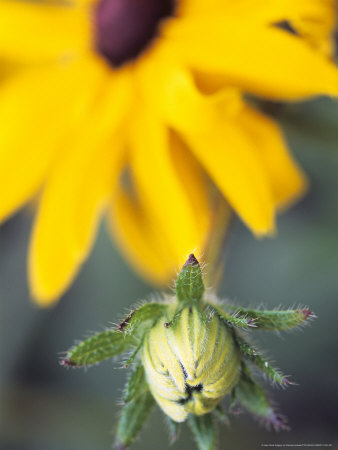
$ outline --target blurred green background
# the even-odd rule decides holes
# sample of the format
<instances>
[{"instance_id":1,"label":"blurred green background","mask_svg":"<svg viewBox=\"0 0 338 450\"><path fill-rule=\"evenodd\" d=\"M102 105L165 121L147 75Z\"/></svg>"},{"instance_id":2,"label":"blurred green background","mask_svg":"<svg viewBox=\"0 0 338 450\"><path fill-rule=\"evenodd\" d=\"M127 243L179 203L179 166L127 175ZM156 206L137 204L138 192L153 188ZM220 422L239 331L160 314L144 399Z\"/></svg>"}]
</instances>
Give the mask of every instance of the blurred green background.
<instances>
[{"instance_id":1,"label":"blurred green background","mask_svg":"<svg viewBox=\"0 0 338 450\"><path fill-rule=\"evenodd\" d=\"M277 107L271 110L283 125L291 148L310 177L311 189L307 197L278 219L278 237L257 241L237 220L232 228L227 248L227 266L220 290L221 296L243 305L263 305L270 308L280 305L308 305L319 317L306 329L279 335L254 331L255 342L298 384L284 391L266 386L283 413L288 416L292 431L276 433L266 431L245 414L231 418L231 426L222 428L219 448L233 450L259 449L264 444L332 444L332 448L338 448L338 360L337 356L338 312L338 104L326 99L305 104ZM99 450L110 449L114 440L113 432L119 412L118 404L126 374L117 362L108 362L88 370L66 370L58 365L60 353L69 348L74 341L119 319L131 304L150 295L154 291L136 277L113 247L103 224L93 252L73 286L55 307L49 310L39 310L30 302L26 280L26 256L33 211L25 210L0 227L0 450ZM168 447L166 429L162 415L156 410L133 449L164 449ZM188 450L196 448L186 429L172 449Z\"/></svg>"}]
</instances>

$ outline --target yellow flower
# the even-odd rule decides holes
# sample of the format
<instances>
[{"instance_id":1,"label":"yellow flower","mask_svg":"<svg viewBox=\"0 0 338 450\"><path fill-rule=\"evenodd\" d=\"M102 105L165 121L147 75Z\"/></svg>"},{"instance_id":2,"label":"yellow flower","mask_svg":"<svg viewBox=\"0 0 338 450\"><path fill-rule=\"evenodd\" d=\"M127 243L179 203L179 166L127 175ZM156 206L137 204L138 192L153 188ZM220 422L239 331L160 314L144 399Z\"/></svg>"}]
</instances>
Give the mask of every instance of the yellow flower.
<instances>
[{"instance_id":1,"label":"yellow flower","mask_svg":"<svg viewBox=\"0 0 338 450\"><path fill-rule=\"evenodd\" d=\"M42 304L47 304L61 295L71 282L90 251L100 219L108 210L113 234L132 264L144 275L160 283L166 281L191 249L202 251L209 230L212 205L210 198L210 180L216 185L233 209L255 234L262 235L273 232L276 209L296 199L304 190L306 183L302 174L289 154L280 129L271 119L244 102L243 93L285 100L302 99L319 94L338 95L337 70L328 58L334 3L328 0L237 0L149 0L139 3L135 0L88 0L27 2L0 0L0 56L3 74L0 92L0 181L2 195L0 218L5 219L37 193L41 193L29 254L29 276L32 294Z\"/></svg>"}]
</instances>

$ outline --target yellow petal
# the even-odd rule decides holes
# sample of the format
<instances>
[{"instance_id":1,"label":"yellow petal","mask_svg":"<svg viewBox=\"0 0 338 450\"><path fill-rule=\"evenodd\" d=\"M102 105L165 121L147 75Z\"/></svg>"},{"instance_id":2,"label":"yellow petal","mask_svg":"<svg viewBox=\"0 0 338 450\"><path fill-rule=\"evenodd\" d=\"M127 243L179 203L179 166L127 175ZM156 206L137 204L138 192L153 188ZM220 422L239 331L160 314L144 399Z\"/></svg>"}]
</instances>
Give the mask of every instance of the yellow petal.
<instances>
[{"instance_id":1,"label":"yellow petal","mask_svg":"<svg viewBox=\"0 0 338 450\"><path fill-rule=\"evenodd\" d=\"M242 15L244 9L241 0L237 0L234 2L231 0L210 0L207 2L204 0L184 0L183 2L179 2L177 7L179 16L185 16L190 17L194 16L205 17L212 11L212 13L225 13L231 12L233 6L239 4L239 11Z\"/></svg>"},{"instance_id":2,"label":"yellow petal","mask_svg":"<svg viewBox=\"0 0 338 450\"><path fill-rule=\"evenodd\" d=\"M172 160L173 168L180 183L183 188L188 199L190 208L194 213L194 223L198 234L203 238L210 226L212 213L210 205L210 189L209 182L199 163L180 137L176 133L171 133L170 138L170 142L171 146L170 151Z\"/></svg>"},{"instance_id":3,"label":"yellow petal","mask_svg":"<svg viewBox=\"0 0 338 450\"><path fill-rule=\"evenodd\" d=\"M14 63L11 61L0 59L0 81L1 83L9 76L16 73L15 72L15 71L22 68L19 64Z\"/></svg>"},{"instance_id":4,"label":"yellow petal","mask_svg":"<svg viewBox=\"0 0 338 450\"><path fill-rule=\"evenodd\" d=\"M184 180L179 176L176 170L170 148L173 144L170 140L169 131L153 112L143 107L131 123L130 138L132 151L131 166L137 191L144 202L144 207L148 208L148 214L152 216L162 231L164 240L172 250L175 256L174 261L177 262L182 260L188 252L200 247L205 236L201 235L196 224L196 216L199 212L194 210L187 191ZM200 214L205 214L201 209ZM204 206L201 201L200 207Z\"/></svg>"},{"instance_id":5,"label":"yellow petal","mask_svg":"<svg viewBox=\"0 0 338 450\"><path fill-rule=\"evenodd\" d=\"M139 273L145 278L158 285L164 285L175 276L175 264L171 259L171 254L170 250L164 241L160 231L151 220L139 203L119 186L114 193L110 214L110 229L117 245L133 267Z\"/></svg>"},{"instance_id":6,"label":"yellow petal","mask_svg":"<svg viewBox=\"0 0 338 450\"><path fill-rule=\"evenodd\" d=\"M182 254L177 260L177 256L173 251L172 246L165 235L167 229L162 230L162 222L157 220L147 206L146 198L137 198L137 194L133 196L119 187L114 194L110 218L112 232L117 244L135 269L144 277L154 283L161 285L166 284L173 279L176 271L188 253L192 251L193 247L189 247L191 240L187 240L186 245L182 250ZM197 234L201 236L201 243L200 248L202 248L204 237L209 229L211 216L208 194L208 186L201 168L177 135L171 135L171 152L173 169L176 173L177 180L181 183L189 200L189 207L195 211L195 224ZM168 209L162 205L160 211L165 220L168 213ZM175 211L174 216L179 223L180 218ZM172 239L177 238L173 234Z\"/></svg>"},{"instance_id":7,"label":"yellow petal","mask_svg":"<svg viewBox=\"0 0 338 450\"><path fill-rule=\"evenodd\" d=\"M238 21L220 17L211 17L207 20L197 19L174 20L165 30L165 34L168 39L168 44L173 52L177 52L190 67L206 74L224 75L223 83L237 86L248 92L277 99L299 99L321 94L338 95L338 72L335 66L303 40L273 26L253 25L248 21Z\"/></svg>"},{"instance_id":8,"label":"yellow petal","mask_svg":"<svg viewBox=\"0 0 338 450\"><path fill-rule=\"evenodd\" d=\"M132 155L130 163L134 186L134 194L124 192L121 187L115 194L111 214L112 229L118 244L136 269L145 277L159 284L167 283L172 278L184 259L192 250L201 249L205 242L210 223L209 191L207 181L200 166L177 135L167 130L157 117L144 109L133 117L131 131Z\"/></svg>"},{"instance_id":9,"label":"yellow petal","mask_svg":"<svg viewBox=\"0 0 338 450\"><path fill-rule=\"evenodd\" d=\"M246 106L242 111L238 118L239 125L252 139L255 144L256 151L268 175L275 202L278 207L284 207L295 201L306 191L307 185L307 181L303 172L288 151L285 140L281 131L275 122L259 112Z\"/></svg>"},{"instance_id":10,"label":"yellow petal","mask_svg":"<svg viewBox=\"0 0 338 450\"><path fill-rule=\"evenodd\" d=\"M223 7L223 12L234 18L239 16L245 20L249 18L254 21L261 21L270 24L285 20L292 20L297 17L310 18L308 17L326 18L330 15L334 15L335 0L297 0L296 2L293 0L238 0L234 2L230 0L211 0L214 8L221 12ZM201 4L203 0L199 0Z\"/></svg>"},{"instance_id":11,"label":"yellow petal","mask_svg":"<svg viewBox=\"0 0 338 450\"><path fill-rule=\"evenodd\" d=\"M188 145L226 196L230 203L255 232L259 234L268 233L274 230L274 206L267 177L261 164L257 157L253 143L244 136L233 118L243 105L237 93L223 96L222 92L214 96L201 95L186 72L170 65L170 54L167 63L163 63L169 77L164 77L158 63L157 80L153 95L151 95L152 107L156 109L169 124L183 135ZM134 165L140 185L140 191L152 206L152 211L161 211L161 204L170 205L170 201L175 202L173 195L175 188L171 184L176 176L170 172L170 161L163 150L167 144L163 129L156 131L156 120L152 119L152 126L141 123L140 116L143 120L147 115L143 112L137 115L139 131L131 130L135 141ZM180 230L177 223L171 225L170 218L164 218L168 226L178 234ZM167 179L167 195L162 198L161 183ZM162 101L162 107L152 98L157 95ZM141 75L142 87L146 86L145 82ZM149 135L155 137L150 145ZM168 85L167 91L162 87ZM142 156L148 154L147 160ZM144 134L149 137L146 141ZM152 173L151 178L146 174ZM157 151L150 151L153 147ZM175 115L182 119L177 120ZM184 223L189 223L187 218Z\"/></svg>"},{"instance_id":12,"label":"yellow petal","mask_svg":"<svg viewBox=\"0 0 338 450\"><path fill-rule=\"evenodd\" d=\"M292 21L296 19L313 20L329 23L335 16L335 0L238 0L235 2L231 0L210 0L206 2L203 0L185 0L179 7L179 11L182 16L192 17L191 15L205 17L212 12L212 14L225 14L232 19L250 20L251 22L271 24L283 21Z\"/></svg>"},{"instance_id":13,"label":"yellow petal","mask_svg":"<svg viewBox=\"0 0 338 450\"><path fill-rule=\"evenodd\" d=\"M196 86L191 73L187 70L180 66L176 60L175 55L171 54L169 50L165 44L158 50L150 55L137 69L136 77L141 89L144 93L144 100L151 105L166 123L175 128L179 129L183 126L185 130L189 129L190 133L200 132L204 129L208 129L218 119L215 105L222 105L222 109L223 115L234 116L242 106L241 98L239 92L235 89L223 89L211 95L203 95ZM155 72L157 77L152 76Z\"/></svg>"},{"instance_id":14,"label":"yellow petal","mask_svg":"<svg viewBox=\"0 0 338 450\"><path fill-rule=\"evenodd\" d=\"M334 34L337 21L335 5L335 2L331 1L325 2L320 2L317 0L318 6L317 10L311 11L305 15L300 15L293 20L292 24L300 35L304 38L315 48L324 55L325 55L333 59L335 54L335 43Z\"/></svg>"},{"instance_id":15,"label":"yellow petal","mask_svg":"<svg viewBox=\"0 0 338 450\"><path fill-rule=\"evenodd\" d=\"M65 3L47 2L0 0L0 56L3 58L23 60L28 62L70 57L89 48L91 44L91 34L89 12L84 8L78 8Z\"/></svg>"},{"instance_id":16,"label":"yellow petal","mask_svg":"<svg viewBox=\"0 0 338 450\"><path fill-rule=\"evenodd\" d=\"M267 176L257 155L254 145L235 121L224 121L223 126L210 129L208 134L187 134L185 138L190 147L224 195L232 207L247 225L258 235L274 232L274 204Z\"/></svg>"},{"instance_id":17,"label":"yellow petal","mask_svg":"<svg viewBox=\"0 0 338 450\"><path fill-rule=\"evenodd\" d=\"M111 87L107 81L104 95L98 101L90 116L79 126L77 139L69 143L70 148L59 161L49 178L43 193L33 232L29 258L29 275L32 293L36 300L42 305L47 305L59 297L68 286L90 251L99 220L108 200L122 163L120 132L121 121L126 112L129 99L129 85L125 76L113 80Z\"/></svg>"},{"instance_id":18,"label":"yellow petal","mask_svg":"<svg viewBox=\"0 0 338 450\"><path fill-rule=\"evenodd\" d=\"M302 38L307 40L311 45L321 53L326 56L333 58L334 54L334 33L337 17L336 4L336 0L299 0L295 2L292 0L276 0L270 2L270 7L262 6L261 8L260 19L264 19L270 23L275 23L288 21L291 25ZM248 8L247 11L251 15L256 13Z\"/></svg>"},{"instance_id":19,"label":"yellow petal","mask_svg":"<svg viewBox=\"0 0 338 450\"><path fill-rule=\"evenodd\" d=\"M110 219L111 230L117 244L135 270L148 280L159 285L167 284L174 278L176 271L184 258L193 248L189 246L189 241L186 242L186 247L182 249L183 256L178 259L165 235L166 230L161 229L162 223L149 213L146 203L146 199L138 199L118 186L113 198ZM211 215L208 194L208 186L200 167L178 136L172 136L172 143L171 152L173 160L174 170L185 189L191 207L195 212L195 227L201 238L201 249L204 242L204 237L210 228ZM167 216L167 208L160 207L164 221Z\"/></svg>"},{"instance_id":20,"label":"yellow petal","mask_svg":"<svg viewBox=\"0 0 338 450\"><path fill-rule=\"evenodd\" d=\"M0 206L0 221L11 214L31 197L40 186L55 156L59 157L64 148L63 142L76 124L83 119L97 93L98 84L103 78L103 69L98 66L90 59L80 60L61 68L30 69L19 71L2 83L0 93L0 190L3 194Z\"/></svg>"},{"instance_id":21,"label":"yellow petal","mask_svg":"<svg viewBox=\"0 0 338 450\"><path fill-rule=\"evenodd\" d=\"M307 41L324 55L333 58L335 45L333 36L336 22L336 0L237 0L236 2L227 0L210 0L206 2L203 0L186 0L180 4L179 10L179 14L186 17L199 16L204 18L212 11L213 14L226 14L228 18L232 18L236 20L250 21L251 24L255 23L269 25L283 22L287 22L296 30L299 35Z\"/></svg>"}]
</instances>

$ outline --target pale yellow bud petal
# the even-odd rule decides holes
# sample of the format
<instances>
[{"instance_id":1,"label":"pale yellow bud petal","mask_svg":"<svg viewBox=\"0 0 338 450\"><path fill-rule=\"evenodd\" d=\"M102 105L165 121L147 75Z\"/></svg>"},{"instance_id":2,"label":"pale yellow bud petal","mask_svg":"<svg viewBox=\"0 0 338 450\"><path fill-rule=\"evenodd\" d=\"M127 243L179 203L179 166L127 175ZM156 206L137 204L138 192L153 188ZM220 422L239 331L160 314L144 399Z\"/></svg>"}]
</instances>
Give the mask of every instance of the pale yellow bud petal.
<instances>
[{"instance_id":1,"label":"pale yellow bud petal","mask_svg":"<svg viewBox=\"0 0 338 450\"><path fill-rule=\"evenodd\" d=\"M223 396L231 390L238 380L240 369L240 356L239 351L233 339L232 332L216 314L209 321L193 306L188 306L171 322L166 322L165 318L158 321L155 327L151 329L146 337L142 353L142 358L149 387L158 404L167 415L176 422L183 422L189 414L203 415L213 410Z\"/></svg>"}]
</instances>

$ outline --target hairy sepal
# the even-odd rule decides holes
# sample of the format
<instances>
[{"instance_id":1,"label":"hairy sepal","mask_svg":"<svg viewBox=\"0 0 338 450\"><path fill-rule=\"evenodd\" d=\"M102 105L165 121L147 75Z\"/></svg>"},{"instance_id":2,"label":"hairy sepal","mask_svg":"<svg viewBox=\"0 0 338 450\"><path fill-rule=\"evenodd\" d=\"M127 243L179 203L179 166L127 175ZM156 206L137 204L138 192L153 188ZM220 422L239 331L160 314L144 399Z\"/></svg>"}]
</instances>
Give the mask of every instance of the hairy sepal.
<instances>
[{"instance_id":1,"label":"hairy sepal","mask_svg":"<svg viewBox=\"0 0 338 450\"><path fill-rule=\"evenodd\" d=\"M131 335L125 335L118 330L111 330L109 329L96 334L76 345L69 350L65 358L60 363L65 366L77 367L90 366L114 357L127 351L136 344L135 338Z\"/></svg>"},{"instance_id":2,"label":"hairy sepal","mask_svg":"<svg viewBox=\"0 0 338 450\"><path fill-rule=\"evenodd\" d=\"M139 394L148 389L145 377L145 374L143 366L139 361L134 368L130 372L125 388L123 399L123 403L125 404L136 398Z\"/></svg>"},{"instance_id":3,"label":"hairy sepal","mask_svg":"<svg viewBox=\"0 0 338 450\"><path fill-rule=\"evenodd\" d=\"M215 450L217 443L217 428L211 413L200 416L190 415L188 419L188 424L192 432L199 450Z\"/></svg>"},{"instance_id":4,"label":"hairy sepal","mask_svg":"<svg viewBox=\"0 0 338 450\"><path fill-rule=\"evenodd\" d=\"M169 437L169 445L173 445L177 440L178 439L181 427L181 424L172 420L169 416L165 415L164 415L166 423L168 429Z\"/></svg>"},{"instance_id":5,"label":"hairy sepal","mask_svg":"<svg viewBox=\"0 0 338 450\"><path fill-rule=\"evenodd\" d=\"M255 329L261 329L270 331L279 330L287 330L304 325L309 319L313 319L315 316L309 309L305 308L281 310L264 310L243 308L232 305L224 305L224 308L235 313L234 314L240 317L244 317L253 324Z\"/></svg>"},{"instance_id":6,"label":"hairy sepal","mask_svg":"<svg viewBox=\"0 0 338 450\"><path fill-rule=\"evenodd\" d=\"M203 296L204 291L204 287L202 273L199 263L193 254L191 254L179 273L176 283L175 289L178 302L184 304L200 303Z\"/></svg>"},{"instance_id":7,"label":"hairy sepal","mask_svg":"<svg viewBox=\"0 0 338 450\"><path fill-rule=\"evenodd\" d=\"M251 328L256 326L255 321L246 315L245 314L241 314L237 312L231 314L222 309L220 306L212 304L208 304L209 311L213 314L217 314L227 325L238 328L246 329Z\"/></svg>"},{"instance_id":8,"label":"hairy sepal","mask_svg":"<svg viewBox=\"0 0 338 450\"><path fill-rule=\"evenodd\" d=\"M280 371L272 366L256 349L251 346L242 338L237 334L234 336L236 342L239 347L242 354L245 357L259 368L268 379L277 384L284 387L293 383L289 380L287 376L283 375Z\"/></svg>"},{"instance_id":9,"label":"hairy sepal","mask_svg":"<svg viewBox=\"0 0 338 450\"><path fill-rule=\"evenodd\" d=\"M276 431L283 430L289 430L286 418L277 412L269 400L268 397L261 386L255 382L251 375L251 372L248 367L243 364L241 376L239 381L232 393L235 405L238 403L244 407L247 411L253 415L268 428L272 428Z\"/></svg>"},{"instance_id":10,"label":"hairy sepal","mask_svg":"<svg viewBox=\"0 0 338 450\"><path fill-rule=\"evenodd\" d=\"M134 441L148 417L155 403L153 397L149 391L143 366L140 361L139 361L131 371L125 387L123 399L123 406L117 428L117 448L122 450L128 447Z\"/></svg>"},{"instance_id":11,"label":"hairy sepal","mask_svg":"<svg viewBox=\"0 0 338 450\"><path fill-rule=\"evenodd\" d=\"M165 303L157 303L146 303L136 309L131 311L117 327L117 329L108 329L102 332L97 333L71 348L68 352L66 356L61 362L62 365L76 367L90 366L124 353L131 349L135 349L133 357L129 358L127 365L130 365L134 359L138 351L140 342L146 330L150 327L165 313L167 306Z\"/></svg>"},{"instance_id":12,"label":"hairy sepal","mask_svg":"<svg viewBox=\"0 0 338 450\"><path fill-rule=\"evenodd\" d=\"M154 325L157 320L164 315L167 310L168 306L166 303L148 302L150 303L145 303L138 308L131 311L117 326L118 330L126 334L133 334L137 336L137 337L141 337L144 331L144 328L148 328Z\"/></svg>"}]
</instances>

